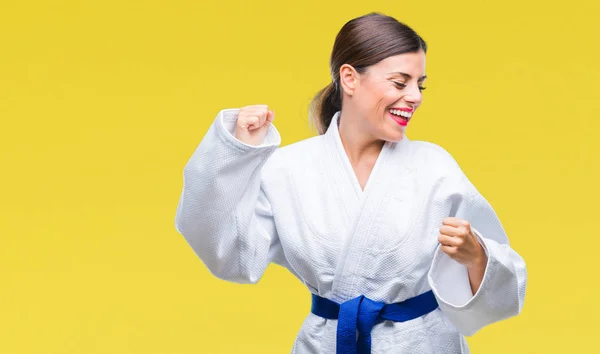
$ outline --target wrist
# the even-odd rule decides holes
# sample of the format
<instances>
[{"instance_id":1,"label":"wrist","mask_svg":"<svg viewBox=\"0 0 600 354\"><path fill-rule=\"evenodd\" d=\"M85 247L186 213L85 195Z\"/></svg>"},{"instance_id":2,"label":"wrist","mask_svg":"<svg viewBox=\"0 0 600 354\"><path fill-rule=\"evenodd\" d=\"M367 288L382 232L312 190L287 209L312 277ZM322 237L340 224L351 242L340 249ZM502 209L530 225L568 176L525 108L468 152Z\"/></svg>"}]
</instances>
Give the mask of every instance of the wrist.
<instances>
[{"instance_id":1,"label":"wrist","mask_svg":"<svg viewBox=\"0 0 600 354\"><path fill-rule=\"evenodd\" d=\"M482 245L478 242L477 243L477 254L473 260L466 266L470 270L480 270L485 269L487 265L488 259L487 255Z\"/></svg>"}]
</instances>

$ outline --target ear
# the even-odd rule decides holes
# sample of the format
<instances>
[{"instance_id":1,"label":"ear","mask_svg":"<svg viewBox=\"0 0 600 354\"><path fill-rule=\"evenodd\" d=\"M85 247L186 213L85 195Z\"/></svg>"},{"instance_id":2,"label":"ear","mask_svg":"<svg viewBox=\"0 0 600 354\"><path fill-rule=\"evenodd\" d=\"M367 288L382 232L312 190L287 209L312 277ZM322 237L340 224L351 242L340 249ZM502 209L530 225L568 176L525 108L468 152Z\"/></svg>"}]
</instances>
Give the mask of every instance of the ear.
<instances>
[{"instance_id":1,"label":"ear","mask_svg":"<svg viewBox=\"0 0 600 354\"><path fill-rule=\"evenodd\" d=\"M358 73L351 65L347 64L343 64L340 68L340 84L343 91L351 97L354 93L356 87L358 79Z\"/></svg>"}]
</instances>

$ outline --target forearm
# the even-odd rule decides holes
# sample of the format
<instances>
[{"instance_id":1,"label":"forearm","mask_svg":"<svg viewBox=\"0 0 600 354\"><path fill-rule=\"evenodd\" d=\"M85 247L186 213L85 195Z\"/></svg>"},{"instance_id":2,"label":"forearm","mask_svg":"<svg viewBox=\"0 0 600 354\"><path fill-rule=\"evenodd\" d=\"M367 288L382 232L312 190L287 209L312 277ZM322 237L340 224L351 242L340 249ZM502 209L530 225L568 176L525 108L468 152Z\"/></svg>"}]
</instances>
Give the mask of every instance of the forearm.
<instances>
[{"instance_id":1,"label":"forearm","mask_svg":"<svg viewBox=\"0 0 600 354\"><path fill-rule=\"evenodd\" d=\"M278 133L274 130L275 141L261 146L251 146L236 140L231 133L236 117L235 110L225 110L221 112L184 168L184 179L183 188L176 211L175 224L177 231L183 235L188 243L213 274L219 278L241 282L253 282L258 279L267 263L269 247L276 237L257 222L257 213L268 216L263 218L269 223L270 206L261 190L261 170L268 158L277 148L280 141Z\"/></svg>"},{"instance_id":2,"label":"forearm","mask_svg":"<svg viewBox=\"0 0 600 354\"><path fill-rule=\"evenodd\" d=\"M484 276L488 261L488 258L482 248L482 256L470 266L467 267L470 286L473 294L476 294L480 287Z\"/></svg>"}]
</instances>

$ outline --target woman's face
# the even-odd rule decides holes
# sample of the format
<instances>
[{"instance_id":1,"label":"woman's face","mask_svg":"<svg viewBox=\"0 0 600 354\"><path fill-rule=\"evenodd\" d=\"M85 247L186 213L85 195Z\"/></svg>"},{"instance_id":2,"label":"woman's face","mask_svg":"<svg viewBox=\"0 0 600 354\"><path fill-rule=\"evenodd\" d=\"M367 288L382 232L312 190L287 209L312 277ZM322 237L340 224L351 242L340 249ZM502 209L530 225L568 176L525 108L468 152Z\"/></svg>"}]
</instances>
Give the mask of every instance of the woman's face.
<instances>
[{"instance_id":1,"label":"woman's face","mask_svg":"<svg viewBox=\"0 0 600 354\"><path fill-rule=\"evenodd\" d=\"M377 139L394 142L402 139L406 128L422 101L422 93L425 76L425 67L426 61L424 51L407 53L386 58L378 63L367 68L363 74L359 74L350 67L345 73L343 68L341 74L341 80L346 80L344 90L352 95L345 96L344 108L350 108L361 129ZM349 79L352 71L354 76Z\"/></svg>"}]
</instances>

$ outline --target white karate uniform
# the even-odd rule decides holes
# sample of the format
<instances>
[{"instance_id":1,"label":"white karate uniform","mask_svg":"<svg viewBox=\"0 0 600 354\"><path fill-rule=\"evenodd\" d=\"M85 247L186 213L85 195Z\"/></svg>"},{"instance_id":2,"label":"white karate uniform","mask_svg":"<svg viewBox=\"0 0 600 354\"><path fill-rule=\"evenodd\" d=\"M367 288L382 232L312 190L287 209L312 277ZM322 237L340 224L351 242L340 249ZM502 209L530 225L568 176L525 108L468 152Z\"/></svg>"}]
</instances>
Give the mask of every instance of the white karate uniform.
<instances>
[{"instance_id":1,"label":"white karate uniform","mask_svg":"<svg viewBox=\"0 0 600 354\"><path fill-rule=\"evenodd\" d=\"M438 145L404 138L396 143L385 142L363 192L342 145L337 127L338 111L325 134L282 147L279 133L272 124L262 146L250 146L233 137L238 109L221 111L184 169L184 185L176 213L176 227L214 276L240 283L256 283L271 261L286 267L314 294L341 303L361 295L380 302L396 303L433 289L439 308L419 318L406 322L381 322L372 329L372 353L469 353L464 335L471 335L486 325L519 314L523 306L527 275L524 261L509 245L506 234L492 207L469 181L451 155ZM472 294L466 268L442 253L437 239L443 218L453 216L468 220L487 254L488 262L482 283L476 294ZM337 320L327 320L309 312L292 347L292 353L335 353Z\"/></svg>"}]
</instances>

